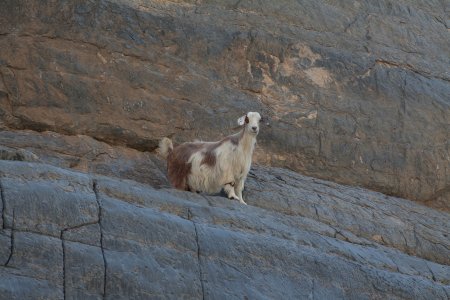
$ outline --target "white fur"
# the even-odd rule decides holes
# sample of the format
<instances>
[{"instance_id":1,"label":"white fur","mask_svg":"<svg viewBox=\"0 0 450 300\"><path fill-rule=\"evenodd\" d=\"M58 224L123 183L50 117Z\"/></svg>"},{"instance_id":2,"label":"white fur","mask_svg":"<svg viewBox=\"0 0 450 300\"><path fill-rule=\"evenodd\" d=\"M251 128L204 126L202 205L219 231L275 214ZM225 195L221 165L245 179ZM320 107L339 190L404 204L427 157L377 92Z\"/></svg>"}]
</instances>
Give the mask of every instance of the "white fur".
<instances>
[{"instance_id":1,"label":"white fur","mask_svg":"<svg viewBox=\"0 0 450 300\"><path fill-rule=\"evenodd\" d=\"M245 115L241 117L237 120L237 122L239 126L243 126L245 123L245 119L246 115Z\"/></svg>"},{"instance_id":2,"label":"white fur","mask_svg":"<svg viewBox=\"0 0 450 300\"><path fill-rule=\"evenodd\" d=\"M159 142L159 145L158 152L166 159L168 155L169 151L173 150L173 146L172 142L169 138L165 137Z\"/></svg>"}]
</instances>

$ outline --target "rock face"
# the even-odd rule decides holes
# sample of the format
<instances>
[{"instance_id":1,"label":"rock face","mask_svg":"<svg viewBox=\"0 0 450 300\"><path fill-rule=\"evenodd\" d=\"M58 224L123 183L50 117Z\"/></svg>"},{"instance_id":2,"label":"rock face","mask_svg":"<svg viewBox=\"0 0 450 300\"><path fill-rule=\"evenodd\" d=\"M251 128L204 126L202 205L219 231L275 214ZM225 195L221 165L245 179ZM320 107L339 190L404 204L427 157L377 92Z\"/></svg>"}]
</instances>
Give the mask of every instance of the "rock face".
<instances>
[{"instance_id":1,"label":"rock face","mask_svg":"<svg viewBox=\"0 0 450 300\"><path fill-rule=\"evenodd\" d=\"M31 131L2 131L0 154L0 299L151 299L155 298L218 299L271 299L275 298L316 299L448 299L450 295L450 215L398 198L300 175L294 172L277 168L254 166L249 174L244 195L249 207L219 196L208 196L170 189L164 174L164 163L151 154L119 146L112 146L85 136L68 136L50 132L38 133Z\"/></svg>"},{"instance_id":2,"label":"rock face","mask_svg":"<svg viewBox=\"0 0 450 300\"><path fill-rule=\"evenodd\" d=\"M445 1L402 0L398 1L216 1L212 0L192 1L111 0L58 2L5 0L0 2L0 105L1 127L10 130L19 129L46 130L71 135L82 134L110 144L146 151L154 150L161 136L172 136L179 142L196 138L208 140L230 133L236 119L245 111L258 110L270 118L270 125L262 130L256 160L262 164L290 168L305 174L420 201L437 208L450 209L450 73L449 4Z\"/></svg>"},{"instance_id":3,"label":"rock face","mask_svg":"<svg viewBox=\"0 0 450 300\"><path fill-rule=\"evenodd\" d=\"M0 0L0 299L384 299L450 299L450 215L444 210L450 210L450 67L449 8L445 1L268 1L160 0L36 1ZM249 110L261 111L270 121L262 128L253 166L243 192L248 207L219 195L194 194L171 189L165 176L165 163L153 153L160 138L167 135L180 142L197 138L208 140L230 134L238 116ZM444 212L388 194L423 202Z\"/></svg>"},{"instance_id":4,"label":"rock face","mask_svg":"<svg viewBox=\"0 0 450 300\"><path fill-rule=\"evenodd\" d=\"M0 257L0 299L151 299L155 298L190 299L449 299L450 292L450 215L400 199L307 177L282 169L257 167L252 170L244 196L250 205L246 206L219 196L207 196L163 188L158 189L134 181L75 172L41 163L13 161L0 161L1 212Z\"/></svg>"}]
</instances>

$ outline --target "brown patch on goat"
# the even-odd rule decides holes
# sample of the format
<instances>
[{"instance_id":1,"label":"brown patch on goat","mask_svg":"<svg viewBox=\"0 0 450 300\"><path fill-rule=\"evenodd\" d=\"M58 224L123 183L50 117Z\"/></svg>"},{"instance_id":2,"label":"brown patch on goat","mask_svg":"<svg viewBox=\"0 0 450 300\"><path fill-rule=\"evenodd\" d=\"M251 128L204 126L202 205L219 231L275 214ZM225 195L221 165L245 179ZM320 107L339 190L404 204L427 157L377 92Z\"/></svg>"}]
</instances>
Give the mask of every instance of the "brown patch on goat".
<instances>
[{"instance_id":1,"label":"brown patch on goat","mask_svg":"<svg viewBox=\"0 0 450 300\"><path fill-rule=\"evenodd\" d=\"M239 143L239 142L243 136L244 132L245 129L242 129L239 133L225 137L221 142L230 141L233 145L237 146Z\"/></svg>"},{"instance_id":2,"label":"brown patch on goat","mask_svg":"<svg viewBox=\"0 0 450 300\"><path fill-rule=\"evenodd\" d=\"M215 150L209 150L205 152L203 158L201 162L201 165L205 164L211 167L215 166L216 162L216 156L214 152L213 151Z\"/></svg>"},{"instance_id":3,"label":"brown patch on goat","mask_svg":"<svg viewBox=\"0 0 450 300\"><path fill-rule=\"evenodd\" d=\"M243 135L243 130L241 133L234 135L228 136L221 140L221 141L209 144L205 144L205 149L206 151L202 154L204 155L201 164L205 164L211 167L215 166L217 158L216 159L216 154L214 153L215 149L216 149L225 143L229 141L230 142L234 145L236 146L240 143L239 142Z\"/></svg>"},{"instance_id":4,"label":"brown patch on goat","mask_svg":"<svg viewBox=\"0 0 450 300\"><path fill-rule=\"evenodd\" d=\"M230 142L234 145L236 145L236 147L239 143L241 136L242 135L237 136L233 135L233 136L228 137Z\"/></svg>"},{"instance_id":5,"label":"brown patch on goat","mask_svg":"<svg viewBox=\"0 0 450 300\"><path fill-rule=\"evenodd\" d=\"M215 166L216 162L216 154L214 153L215 149L216 149L222 145L225 141L225 139L221 140L221 141L209 144L204 144L205 146L205 151L203 154L203 158L201 164L201 165L205 164L211 167Z\"/></svg>"},{"instance_id":6,"label":"brown patch on goat","mask_svg":"<svg viewBox=\"0 0 450 300\"><path fill-rule=\"evenodd\" d=\"M171 183L175 188L189 191L190 189L187 183L187 178L191 171L191 163L188 163L189 158L202 147L203 143L185 143L174 148L169 154L167 160L167 166L168 176Z\"/></svg>"}]
</instances>

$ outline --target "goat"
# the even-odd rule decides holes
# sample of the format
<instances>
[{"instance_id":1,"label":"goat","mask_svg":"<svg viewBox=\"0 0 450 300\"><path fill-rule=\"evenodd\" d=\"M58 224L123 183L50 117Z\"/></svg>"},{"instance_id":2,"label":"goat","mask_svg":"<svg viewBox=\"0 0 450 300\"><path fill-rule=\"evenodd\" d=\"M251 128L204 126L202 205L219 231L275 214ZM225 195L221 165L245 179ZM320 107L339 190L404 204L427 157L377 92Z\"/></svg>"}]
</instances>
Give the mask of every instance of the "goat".
<instances>
[{"instance_id":1,"label":"goat","mask_svg":"<svg viewBox=\"0 0 450 300\"><path fill-rule=\"evenodd\" d=\"M251 166L252 156L256 142L256 137L259 132L259 124L262 118L258 112L249 112L238 119L238 125L243 127L238 133L228 136L221 140L216 142L188 142L174 147L171 140L165 136L159 143L159 152L163 157L167 159L167 167L168 177L171 183L175 188L194 192L219 193L223 188L229 199L239 200L241 204L246 204L242 196L245 181Z\"/></svg>"}]
</instances>

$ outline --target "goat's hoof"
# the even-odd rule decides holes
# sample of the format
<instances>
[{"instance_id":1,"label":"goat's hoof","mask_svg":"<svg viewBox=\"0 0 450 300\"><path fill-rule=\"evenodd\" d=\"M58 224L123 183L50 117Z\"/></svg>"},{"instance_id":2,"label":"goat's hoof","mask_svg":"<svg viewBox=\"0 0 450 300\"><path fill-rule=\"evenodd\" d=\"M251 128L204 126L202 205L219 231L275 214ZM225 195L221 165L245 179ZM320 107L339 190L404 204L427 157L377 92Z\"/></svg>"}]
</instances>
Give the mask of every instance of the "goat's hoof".
<instances>
[{"instance_id":1,"label":"goat's hoof","mask_svg":"<svg viewBox=\"0 0 450 300\"><path fill-rule=\"evenodd\" d=\"M247 205L247 203L242 200L242 201L239 202L242 204Z\"/></svg>"}]
</instances>

